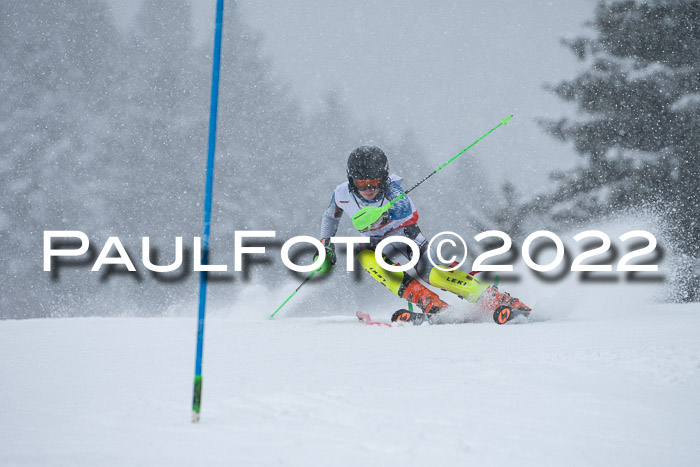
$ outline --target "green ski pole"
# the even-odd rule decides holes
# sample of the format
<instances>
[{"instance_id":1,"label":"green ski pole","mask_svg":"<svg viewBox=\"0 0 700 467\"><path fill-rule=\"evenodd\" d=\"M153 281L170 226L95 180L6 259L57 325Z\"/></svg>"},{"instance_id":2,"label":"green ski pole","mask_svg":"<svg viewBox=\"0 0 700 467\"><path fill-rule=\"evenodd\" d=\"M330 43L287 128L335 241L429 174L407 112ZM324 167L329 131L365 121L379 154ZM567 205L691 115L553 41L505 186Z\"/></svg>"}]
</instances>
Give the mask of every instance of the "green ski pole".
<instances>
[{"instance_id":1,"label":"green ski pole","mask_svg":"<svg viewBox=\"0 0 700 467\"><path fill-rule=\"evenodd\" d=\"M352 219L353 225L356 229L361 231L366 229L373 224L387 211L397 202L428 179L464 153L498 128L505 125L513 116L511 115L500 120L502 121L460 152L454 156L408 190L392 200L391 202L381 207L367 206L363 208L353 215Z\"/></svg>"},{"instance_id":2,"label":"green ski pole","mask_svg":"<svg viewBox=\"0 0 700 467\"><path fill-rule=\"evenodd\" d=\"M317 270L313 270L307 277L295 290L269 317L271 319L275 318L274 317L286 304L299 290L302 286L306 284L315 274Z\"/></svg>"}]
</instances>

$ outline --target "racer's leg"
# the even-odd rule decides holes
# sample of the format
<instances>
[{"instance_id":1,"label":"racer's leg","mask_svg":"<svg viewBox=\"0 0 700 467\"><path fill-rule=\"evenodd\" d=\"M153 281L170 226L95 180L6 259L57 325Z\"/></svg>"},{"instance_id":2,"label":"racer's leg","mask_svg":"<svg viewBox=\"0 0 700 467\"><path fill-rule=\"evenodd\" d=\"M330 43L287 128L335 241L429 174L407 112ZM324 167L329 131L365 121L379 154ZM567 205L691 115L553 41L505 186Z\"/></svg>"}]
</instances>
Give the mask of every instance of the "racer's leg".
<instances>
[{"instance_id":1,"label":"racer's leg","mask_svg":"<svg viewBox=\"0 0 700 467\"><path fill-rule=\"evenodd\" d=\"M420 277L431 285L453 293L471 302L478 302L483 309L494 310L503 305L530 311L527 306L518 299L491 286L487 283L479 280L470 274L460 270L445 271L446 266L440 264L436 262L437 266L430 262L426 251L421 257L416 267ZM432 259L436 257L433 251ZM436 266L444 267L442 269Z\"/></svg>"},{"instance_id":2,"label":"racer's leg","mask_svg":"<svg viewBox=\"0 0 700 467\"><path fill-rule=\"evenodd\" d=\"M415 269L421 279L429 284L446 291L452 292L462 298L472 302L478 301L483 292L489 287L488 283L483 282L475 278L469 274L460 270L448 271L441 270L436 265L446 269L450 266L443 264L437 261L437 255L433 247L428 252L428 242L424 241L420 246L421 252L421 256L415 267Z\"/></svg>"},{"instance_id":3,"label":"racer's leg","mask_svg":"<svg viewBox=\"0 0 700 467\"><path fill-rule=\"evenodd\" d=\"M440 300L439 296L423 285L418 280L403 272L395 272L389 271L380 266L375 257L375 251L367 249L356 252L356 258L362 267L369 272L371 276L398 296L405 299L421 308L426 313L431 313L438 312L448 307L448 304Z\"/></svg>"}]
</instances>

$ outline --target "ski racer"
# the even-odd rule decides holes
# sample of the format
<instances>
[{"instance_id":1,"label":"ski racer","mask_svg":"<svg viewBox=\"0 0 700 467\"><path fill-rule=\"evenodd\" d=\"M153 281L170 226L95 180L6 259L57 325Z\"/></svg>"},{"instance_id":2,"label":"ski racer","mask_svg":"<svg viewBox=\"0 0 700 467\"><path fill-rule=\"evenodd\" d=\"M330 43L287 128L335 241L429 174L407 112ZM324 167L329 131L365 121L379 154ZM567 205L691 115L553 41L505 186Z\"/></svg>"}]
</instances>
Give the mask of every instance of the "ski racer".
<instances>
[{"instance_id":1,"label":"ski racer","mask_svg":"<svg viewBox=\"0 0 700 467\"><path fill-rule=\"evenodd\" d=\"M370 237L370 243L355 244L354 254L358 262L374 278L396 295L418 306L425 314L436 315L450 306L434 292L406 272L391 272L380 266L375 257L374 250L379 242L388 236L402 236L413 240L420 249L420 257L414 269L419 279L428 284L453 293L471 302L478 302L484 310L493 311L502 306L517 308L529 312L529 308L517 299L460 270L446 271L434 266L428 257L428 241L418 226L418 212L413 202L408 196L404 196L378 220L360 234ZM328 208L323 215L321 225L321 240L326 250L326 261L317 269L317 273L328 273L336 261L335 246L330 240L337 232L341 216L345 213L351 217L358 211L367 206L379 207L399 196L404 192L401 186L403 179L398 175L390 174L387 157L380 148L373 146L360 146L351 152L347 162L347 181L337 186L334 191ZM400 263L411 259L412 251L409 246L403 243L393 242L382 250L388 264ZM392 317L392 321L422 321L423 316L400 309ZM438 256L432 251L429 256L434 259ZM509 320L510 310L505 318Z\"/></svg>"}]
</instances>

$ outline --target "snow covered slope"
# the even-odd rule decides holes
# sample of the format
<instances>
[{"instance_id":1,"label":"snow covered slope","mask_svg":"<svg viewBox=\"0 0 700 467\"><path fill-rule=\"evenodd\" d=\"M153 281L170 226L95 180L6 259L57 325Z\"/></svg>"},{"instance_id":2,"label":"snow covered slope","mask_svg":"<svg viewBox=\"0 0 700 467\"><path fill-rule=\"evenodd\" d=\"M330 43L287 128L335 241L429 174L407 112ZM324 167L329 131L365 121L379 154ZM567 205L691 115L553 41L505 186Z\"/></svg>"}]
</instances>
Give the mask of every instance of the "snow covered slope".
<instances>
[{"instance_id":1,"label":"snow covered slope","mask_svg":"<svg viewBox=\"0 0 700 467\"><path fill-rule=\"evenodd\" d=\"M0 466L203 465L700 465L700 315L700 304L687 305L649 305L618 314L617 305L559 316L552 312L546 321L500 326L485 321L454 325L387 328L364 326L348 315L312 318L287 318L271 321L255 317L214 316L206 322L202 422L195 426L190 421L196 326L194 318L107 318L0 321Z\"/></svg>"}]
</instances>

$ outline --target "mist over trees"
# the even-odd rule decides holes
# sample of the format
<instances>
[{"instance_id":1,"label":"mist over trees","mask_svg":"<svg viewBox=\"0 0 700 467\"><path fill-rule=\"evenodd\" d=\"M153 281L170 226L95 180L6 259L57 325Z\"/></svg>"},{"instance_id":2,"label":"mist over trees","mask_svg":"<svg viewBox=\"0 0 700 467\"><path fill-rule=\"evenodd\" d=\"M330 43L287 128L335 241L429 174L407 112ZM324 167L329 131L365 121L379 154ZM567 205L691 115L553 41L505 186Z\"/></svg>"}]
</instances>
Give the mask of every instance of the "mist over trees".
<instances>
[{"instance_id":1,"label":"mist over trees","mask_svg":"<svg viewBox=\"0 0 700 467\"><path fill-rule=\"evenodd\" d=\"M129 28L117 28L107 3L93 0L39 0L30 2L0 2L0 220L1 285L0 318L124 314L160 314L180 305L196 303L197 279L186 256L183 275L155 277L141 265L141 237L150 236L156 264L168 264L174 260L174 237L181 236L190 255L193 237L201 234L211 75L211 44L195 43L190 1L143 1ZM589 67L578 76L551 86L552 91L581 110L578 117L544 121L544 129L561 140L573 142L581 158L577 169L553 174L553 184L537 198L523 203L512 185L502 189L502 206L470 196L469 186L479 187L478 175L460 166L445 172L439 184L415 194L426 234L435 233L432 221L445 217L454 231L497 227L516 237L527 221L558 227L642 206L665 212L680 250L686 253L688 278L700 254L700 162L700 1L658 1L651 2L609 1L600 3L591 24L594 35L566 41L566 45ZM348 153L359 144L378 144L389 154L391 170L405 177L407 188L432 170L415 135L409 131L397 142L357 120L339 93L329 89L324 108L309 116L262 52L263 35L248 28L234 1L227 1L224 27L212 228L212 262L232 266L233 231L249 229L276 229L278 240L297 235L318 235L320 216L330 200L331 189L345 179L344 166ZM123 267L105 266L100 274L89 272L98 250L85 260L68 262L54 278L42 270L44 230L79 230L86 232L99 250L110 235L122 239L139 274L127 273ZM336 274L323 297L310 295L307 306L345 304L349 297L386 294L380 287L354 287L344 274ZM253 267L252 281L269 286L296 279L284 267ZM225 302L250 280L229 274L214 298ZM468 211L455 216L455 200L469 198ZM684 299L697 299L697 289L691 285ZM276 256L280 245L268 244L268 256ZM351 233L346 219L340 233Z\"/></svg>"},{"instance_id":2,"label":"mist over trees","mask_svg":"<svg viewBox=\"0 0 700 467\"><path fill-rule=\"evenodd\" d=\"M191 264L184 280L156 280L141 264L141 237L150 236L158 264L168 264L174 260L174 238L181 235L191 254L192 236L201 235L211 75L211 44L195 45L190 2L144 0L128 30L118 28L106 3L92 0L0 2L0 171L0 246L2 255L0 317L67 316L122 313L160 314L176 304L196 301L197 287ZM279 239L301 234L318 236L321 215L329 202L332 187L343 181L346 156L357 144L379 143L402 166L414 162L422 166L420 149L401 155L403 141L393 144L377 132L356 122L341 97L329 90L326 108L314 115L304 115L285 82L276 75L261 50L262 36L247 27L233 1L227 1L223 40L212 238L212 262L232 265L233 231L248 229L275 229ZM60 268L56 281L42 268L44 230L80 230L87 233L96 249L87 260ZM100 274L88 271L109 235L121 238L139 274L127 273L122 266L105 266ZM254 278L272 284L291 278L283 267L255 271Z\"/></svg>"}]
</instances>

